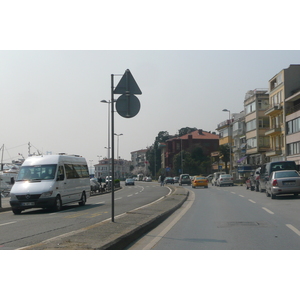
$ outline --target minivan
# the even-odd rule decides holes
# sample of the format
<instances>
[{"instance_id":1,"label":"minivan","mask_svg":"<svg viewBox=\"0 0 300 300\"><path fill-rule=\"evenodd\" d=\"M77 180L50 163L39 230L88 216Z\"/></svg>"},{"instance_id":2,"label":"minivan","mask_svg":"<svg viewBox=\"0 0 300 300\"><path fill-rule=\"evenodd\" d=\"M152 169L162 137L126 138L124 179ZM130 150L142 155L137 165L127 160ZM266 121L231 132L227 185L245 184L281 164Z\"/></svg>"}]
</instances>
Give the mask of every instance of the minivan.
<instances>
[{"instance_id":1,"label":"minivan","mask_svg":"<svg viewBox=\"0 0 300 300\"><path fill-rule=\"evenodd\" d=\"M63 205L74 202L78 202L80 206L85 205L86 201L90 196L90 181L88 167L85 158L75 155L69 155L61 154L59 155L50 155L32 156L27 158L22 165L10 193L10 204L14 214L20 214L23 210L33 208L51 208L58 212Z\"/></svg>"},{"instance_id":2,"label":"minivan","mask_svg":"<svg viewBox=\"0 0 300 300\"><path fill-rule=\"evenodd\" d=\"M263 165L261 167L260 171L256 171L256 175L259 175L259 181L258 188L259 192L264 192L266 189L266 183L269 179L270 174L275 171L288 170L297 170L297 167L294 161L277 161L275 162L270 162Z\"/></svg>"}]
</instances>

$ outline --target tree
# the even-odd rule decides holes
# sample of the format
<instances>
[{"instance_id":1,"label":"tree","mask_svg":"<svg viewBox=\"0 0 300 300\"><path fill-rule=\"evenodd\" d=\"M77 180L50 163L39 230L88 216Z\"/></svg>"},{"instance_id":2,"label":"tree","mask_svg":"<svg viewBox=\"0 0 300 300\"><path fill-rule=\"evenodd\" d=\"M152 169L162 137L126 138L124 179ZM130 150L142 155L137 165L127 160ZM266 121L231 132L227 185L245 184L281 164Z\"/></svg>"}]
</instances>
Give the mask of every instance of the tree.
<instances>
[{"instance_id":1,"label":"tree","mask_svg":"<svg viewBox=\"0 0 300 300\"><path fill-rule=\"evenodd\" d=\"M194 127L195 128L188 127L184 127L186 128L182 128L177 132L179 132L178 136L179 134L179 137L192 132L198 129Z\"/></svg>"},{"instance_id":2,"label":"tree","mask_svg":"<svg viewBox=\"0 0 300 300\"><path fill-rule=\"evenodd\" d=\"M227 145L220 145L219 147L220 157L225 164L225 172L228 173L228 165L227 167L229 160L230 162L230 149L229 145L225 144Z\"/></svg>"}]
</instances>

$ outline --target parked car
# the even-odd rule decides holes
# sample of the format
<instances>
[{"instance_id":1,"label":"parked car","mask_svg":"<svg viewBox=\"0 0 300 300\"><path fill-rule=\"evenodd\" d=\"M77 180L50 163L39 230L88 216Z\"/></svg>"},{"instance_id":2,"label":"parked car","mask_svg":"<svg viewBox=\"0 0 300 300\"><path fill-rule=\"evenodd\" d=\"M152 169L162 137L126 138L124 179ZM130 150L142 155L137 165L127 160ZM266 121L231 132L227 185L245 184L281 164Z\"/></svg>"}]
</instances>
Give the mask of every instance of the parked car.
<instances>
[{"instance_id":1,"label":"parked car","mask_svg":"<svg viewBox=\"0 0 300 300\"><path fill-rule=\"evenodd\" d=\"M152 178L150 177L146 177L145 181L148 182L152 182Z\"/></svg>"},{"instance_id":2,"label":"parked car","mask_svg":"<svg viewBox=\"0 0 300 300\"><path fill-rule=\"evenodd\" d=\"M191 184L191 180L189 174L181 174L179 178L179 185L182 186L182 184L192 185Z\"/></svg>"},{"instance_id":3,"label":"parked car","mask_svg":"<svg viewBox=\"0 0 300 300\"><path fill-rule=\"evenodd\" d=\"M295 170L286 170L282 171L278 171L272 172L270 176L268 181L266 181L266 194L269 198L270 195L272 199L275 199L277 195L286 194L293 194L297 197L300 192L300 174Z\"/></svg>"},{"instance_id":4,"label":"parked car","mask_svg":"<svg viewBox=\"0 0 300 300\"><path fill-rule=\"evenodd\" d=\"M269 181L269 176L270 176L272 172L284 170L298 170L294 161L277 161L275 162L271 162L264 164L261 168L259 175L259 184L258 189L261 193L262 192L266 190L266 182Z\"/></svg>"},{"instance_id":5,"label":"parked car","mask_svg":"<svg viewBox=\"0 0 300 300\"><path fill-rule=\"evenodd\" d=\"M214 174L213 172L213 177L211 181L212 185L215 185L216 187L217 183L217 180L221 174L226 174L226 172L215 172Z\"/></svg>"},{"instance_id":6,"label":"parked car","mask_svg":"<svg viewBox=\"0 0 300 300\"><path fill-rule=\"evenodd\" d=\"M132 178L127 178L125 181L125 186L131 185L135 185L135 180Z\"/></svg>"},{"instance_id":7,"label":"parked car","mask_svg":"<svg viewBox=\"0 0 300 300\"><path fill-rule=\"evenodd\" d=\"M91 192L95 192L94 193L98 191L100 192L100 184L96 178L91 178L90 180Z\"/></svg>"},{"instance_id":8,"label":"parked car","mask_svg":"<svg viewBox=\"0 0 300 300\"><path fill-rule=\"evenodd\" d=\"M178 183L179 181L179 177L174 177L173 180L174 178L174 183Z\"/></svg>"},{"instance_id":9,"label":"parked car","mask_svg":"<svg viewBox=\"0 0 300 300\"><path fill-rule=\"evenodd\" d=\"M166 177L164 181L165 184L171 183L169 184L174 184L174 179L171 177Z\"/></svg>"},{"instance_id":10,"label":"parked car","mask_svg":"<svg viewBox=\"0 0 300 300\"><path fill-rule=\"evenodd\" d=\"M193 180L192 181L192 188L201 187L208 188L208 179L206 177L202 176L195 176Z\"/></svg>"},{"instance_id":11,"label":"parked car","mask_svg":"<svg viewBox=\"0 0 300 300\"><path fill-rule=\"evenodd\" d=\"M207 178L209 182L211 182L213 177L213 174L211 174L206 177Z\"/></svg>"},{"instance_id":12,"label":"parked car","mask_svg":"<svg viewBox=\"0 0 300 300\"><path fill-rule=\"evenodd\" d=\"M233 186L233 177L229 174L221 174L218 178L216 184L218 186L230 185Z\"/></svg>"}]
</instances>

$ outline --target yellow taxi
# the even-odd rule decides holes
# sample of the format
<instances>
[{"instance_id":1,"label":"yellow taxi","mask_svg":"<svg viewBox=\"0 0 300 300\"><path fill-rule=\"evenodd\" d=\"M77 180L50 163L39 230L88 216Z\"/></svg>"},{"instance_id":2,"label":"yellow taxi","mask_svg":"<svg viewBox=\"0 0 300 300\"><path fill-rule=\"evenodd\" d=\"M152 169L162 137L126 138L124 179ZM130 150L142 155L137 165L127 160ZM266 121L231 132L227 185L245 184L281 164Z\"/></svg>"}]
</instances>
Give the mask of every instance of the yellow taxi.
<instances>
[{"instance_id":1,"label":"yellow taxi","mask_svg":"<svg viewBox=\"0 0 300 300\"><path fill-rule=\"evenodd\" d=\"M208 188L208 179L205 177L201 175L197 176L195 176L192 181L192 188L201 187Z\"/></svg>"}]
</instances>

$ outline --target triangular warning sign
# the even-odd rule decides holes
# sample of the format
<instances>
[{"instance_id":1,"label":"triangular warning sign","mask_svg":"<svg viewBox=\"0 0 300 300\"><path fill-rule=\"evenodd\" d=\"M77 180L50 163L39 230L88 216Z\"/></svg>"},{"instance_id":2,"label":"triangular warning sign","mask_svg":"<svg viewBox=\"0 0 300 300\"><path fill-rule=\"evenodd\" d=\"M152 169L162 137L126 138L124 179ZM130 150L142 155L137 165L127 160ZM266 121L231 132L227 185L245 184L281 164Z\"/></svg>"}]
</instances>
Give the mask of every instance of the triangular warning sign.
<instances>
[{"instance_id":1,"label":"triangular warning sign","mask_svg":"<svg viewBox=\"0 0 300 300\"><path fill-rule=\"evenodd\" d=\"M140 89L132 75L129 69L127 69L124 74L120 81L114 90L113 94L126 94L127 92L130 94L142 94L141 90Z\"/></svg>"}]
</instances>

